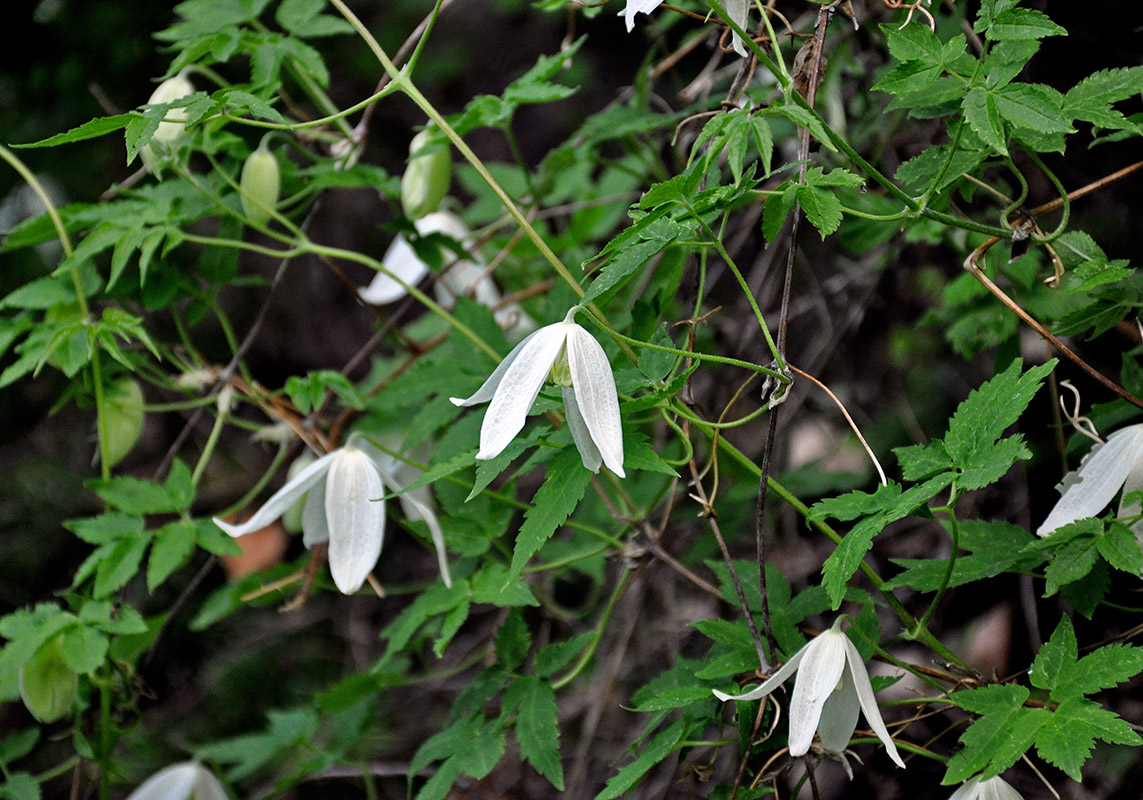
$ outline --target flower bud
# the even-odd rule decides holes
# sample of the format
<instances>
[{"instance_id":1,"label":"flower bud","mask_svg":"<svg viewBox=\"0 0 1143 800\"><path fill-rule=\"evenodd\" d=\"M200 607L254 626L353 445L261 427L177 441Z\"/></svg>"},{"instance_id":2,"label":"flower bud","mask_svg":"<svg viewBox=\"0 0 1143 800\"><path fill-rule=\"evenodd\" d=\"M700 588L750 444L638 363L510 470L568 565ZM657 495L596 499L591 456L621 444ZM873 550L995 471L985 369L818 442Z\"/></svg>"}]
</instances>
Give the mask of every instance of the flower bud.
<instances>
[{"instance_id":1,"label":"flower bud","mask_svg":"<svg viewBox=\"0 0 1143 800\"><path fill-rule=\"evenodd\" d=\"M448 190L451 178L451 160L448 145L440 145L429 151L418 154L430 142L432 134L428 130L417 133L410 145L410 158L401 182L401 199L405 217L415 220L436 211Z\"/></svg>"},{"instance_id":2,"label":"flower bud","mask_svg":"<svg viewBox=\"0 0 1143 800\"><path fill-rule=\"evenodd\" d=\"M164 121L160 122L152 137L151 143L144 145L140 150L140 155L146 168L152 170L157 158L153 143L160 143L160 149L165 149L166 145L182 136L185 131L185 124L179 120L185 119L187 115L186 108L174 108L166 112ZM154 91L148 101L149 105L168 103L194 93L194 87L182 72L175 76L164 80Z\"/></svg>"},{"instance_id":3,"label":"flower bud","mask_svg":"<svg viewBox=\"0 0 1143 800\"><path fill-rule=\"evenodd\" d=\"M261 226L267 223L278 201L280 190L280 169L276 158L263 142L247 159L243 167L240 182L241 202L244 214L252 224Z\"/></svg>"},{"instance_id":4,"label":"flower bud","mask_svg":"<svg viewBox=\"0 0 1143 800\"><path fill-rule=\"evenodd\" d=\"M143 397L140 385L129 377L111 383L106 387L104 409L107 446L108 467L113 467L123 459L136 445L141 435L144 420Z\"/></svg>"},{"instance_id":5,"label":"flower bud","mask_svg":"<svg viewBox=\"0 0 1143 800\"><path fill-rule=\"evenodd\" d=\"M76 698L78 686L78 675L64 664L62 653L62 634L44 644L19 670L19 691L24 704L33 717L42 723L55 722L68 714Z\"/></svg>"}]
</instances>

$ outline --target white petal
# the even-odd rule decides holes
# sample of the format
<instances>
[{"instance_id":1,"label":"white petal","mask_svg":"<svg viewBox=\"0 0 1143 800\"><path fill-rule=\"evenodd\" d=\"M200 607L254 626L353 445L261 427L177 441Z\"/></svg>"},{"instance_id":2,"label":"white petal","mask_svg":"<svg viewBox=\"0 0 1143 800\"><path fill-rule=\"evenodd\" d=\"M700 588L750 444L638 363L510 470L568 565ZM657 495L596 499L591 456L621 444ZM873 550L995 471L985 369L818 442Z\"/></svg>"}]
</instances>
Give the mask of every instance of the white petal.
<instances>
[{"instance_id":1,"label":"white petal","mask_svg":"<svg viewBox=\"0 0 1143 800\"><path fill-rule=\"evenodd\" d=\"M281 516L285 511L314 485L329 470L333 460L341 451L337 450L315 461L303 470L268 499L265 504L243 523L239 525L231 524L217 518L213 520L223 531L233 537L241 536L263 528Z\"/></svg>"},{"instance_id":2,"label":"white petal","mask_svg":"<svg viewBox=\"0 0 1143 800\"><path fill-rule=\"evenodd\" d=\"M183 762L163 768L151 776L128 796L127 800L190 800L201 766L194 762Z\"/></svg>"},{"instance_id":3,"label":"white petal","mask_svg":"<svg viewBox=\"0 0 1143 800\"><path fill-rule=\"evenodd\" d=\"M950 796L949 800L979 800L980 796L980 790L979 786L980 780L979 775L966 781Z\"/></svg>"},{"instance_id":4,"label":"white petal","mask_svg":"<svg viewBox=\"0 0 1143 800\"><path fill-rule=\"evenodd\" d=\"M1022 796L1009 784L998 776L996 776L980 783L980 795L981 800L1023 800Z\"/></svg>"},{"instance_id":5,"label":"white petal","mask_svg":"<svg viewBox=\"0 0 1143 800\"><path fill-rule=\"evenodd\" d=\"M343 448L330 468L326 484L325 508L329 531L329 561L334 582L343 594L352 594L358 590L374 567L381 551L385 518L384 491L380 475L373 463L366 454L356 449Z\"/></svg>"},{"instance_id":6,"label":"white petal","mask_svg":"<svg viewBox=\"0 0 1143 800\"><path fill-rule=\"evenodd\" d=\"M827 752L840 753L846 749L856 728L860 706L854 683L848 671L844 671L840 683L837 688L825 701L818 726L818 732L822 746Z\"/></svg>"},{"instance_id":7,"label":"white petal","mask_svg":"<svg viewBox=\"0 0 1143 800\"><path fill-rule=\"evenodd\" d=\"M446 211L437 211L426 215L414 221L414 225L419 235L426 236L435 233L441 233L462 243L467 247L467 241L470 237L471 233L467 226L460 217L453 213Z\"/></svg>"},{"instance_id":8,"label":"white petal","mask_svg":"<svg viewBox=\"0 0 1143 800\"><path fill-rule=\"evenodd\" d=\"M504 375L533 337L541 333L545 329L541 329L529 335L519 342L500 363L488 378L474 394L464 400L453 397L449 399L455 406L468 407L487 402L492 399L499 384Z\"/></svg>"},{"instance_id":9,"label":"white petal","mask_svg":"<svg viewBox=\"0 0 1143 800\"><path fill-rule=\"evenodd\" d=\"M558 323L542 328L526 339L509 368L504 372L492 398L482 424L479 450L475 458L482 460L494 458L506 447L524 425L528 413L547 377L567 337L569 323Z\"/></svg>"},{"instance_id":10,"label":"white petal","mask_svg":"<svg viewBox=\"0 0 1143 800\"><path fill-rule=\"evenodd\" d=\"M367 288L358 291L362 301L375 305L381 305L392 302L404 296L407 292L407 286L414 285L429 271L404 236L398 235L393 241L383 257L382 264L386 271L379 271Z\"/></svg>"},{"instance_id":11,"label":"white petal","mask_svg":"<svg viewBox=\"0 0 1143 800\"><path fill-rule=\"evenodd\" d=\"M619 477L624 477L622 432L617 395L611 367L601 346L585 329L574 323L569 323L570 327L567 337L567 355L578 407L593 441L598 449L606 466Z\"/></svg>"},{"instance_id":12,"label":"white petal","mask_svg":"<svg viewBox=\"0 0 1143 800\"><path fill-rule=\"evenodd\" d=\"M622 13L625 18L628 33L633 29L634 23L634 16L638 13L649 13L661 4L664 0L628 0L625 9Z\"/></svg>"},{"instance_id":13,"label":"white petal","mask_svg":"<svg viewBox=\"0 0 1143 800\"><path fill-rule=\"evenodd\" d=\"M585 467L593 472L597 473L602 463L602 456L592 439L575 398L575 392L573 388L563 387L562 391L567 425Z\"/></svg>"},{"instance_id":14,"label":"white petal","mask_svg":"<svg viewBox=\"0 0 1143 800\"><path fill-rule=\"evenodd\" d=\"M723 0L723 6L729 18L735 22L741 29L746 30L747 26L748 0ZM741 56L746 57L747 53L746 49L741 38L737 33L732 33L732 45L734 50Z\"/></svg>"},{"instance_id":15,"label":"white petal","mask_svg":"<svg viewBox=\"0 0 1143 800\"><path fill-rule=\"evenodd\" d=\"M840 632L837 634L844 642L847 666L865 718L870 727L885 746L892 760L901 768L906 768L884 723L874 696L866 668L860 654L846 635Z\"/></svg>"},{"instance_id":16,"label":"white petal","mask_svg":"<svg viewBox=\"0 0 1143 800\"><path fill-rule=\"evenodd\" d=\"M329 538L329 526L326 518L325 507L326 481L319 481L307 493L302 515L303 544L307 549L311 549L318 544L328 542Z\"/></svg>"},{"instance_id":17,"label":"white petal","mask_svg":"<svg viewBox=\"0 0 1143 800\"><path fill-rule=\"evenodd\" d=\"M811 642L802 648L774 674L755 689L741 695L731 695L715 690L711 690L721 701L734 700L755 700L772 692L798 668L810 647Z\"/></svg>"},{"instance_id":18,"label":"white petal","mask_svg":"<svg viewBox=\"0 0 1143 800\"><path fill-rule=\"evenodd\" d=\"M227 793L218 779L208 770L200 765L195 765L199 767L194 789L194 800L229 800Z\"/></svg>"},{"instance_id":19,"label":"white petal","mask_svg":"<svg viewBox=\"0 0 1143 800\"><path fill-rule=\"evenodd\" d=\"M822 706L837 686L845 666L845 644L848 640L845 634L832 630L828 630L819 634L806 648L806 654L796 679L789 710L789 752L791 756L800 756L808 752L822 712Z\"/></svg>"},{"instance_id":20,"label":"white petal","mask_svg":"<svg viewBox=\"0 0 1143 800\"><path fill-rule=\"evenodd\" d=\"M1129 474L1143 455L1143 424L1137 424L1120 430L1110 435L1107 442L1093 450L1074 475L1077 480L1065 479L1062 496L1045 521L1035 532L1043 538L1066 524L1094 516L1106 507L1125 482Z\"/></svg>"}]
</instances>

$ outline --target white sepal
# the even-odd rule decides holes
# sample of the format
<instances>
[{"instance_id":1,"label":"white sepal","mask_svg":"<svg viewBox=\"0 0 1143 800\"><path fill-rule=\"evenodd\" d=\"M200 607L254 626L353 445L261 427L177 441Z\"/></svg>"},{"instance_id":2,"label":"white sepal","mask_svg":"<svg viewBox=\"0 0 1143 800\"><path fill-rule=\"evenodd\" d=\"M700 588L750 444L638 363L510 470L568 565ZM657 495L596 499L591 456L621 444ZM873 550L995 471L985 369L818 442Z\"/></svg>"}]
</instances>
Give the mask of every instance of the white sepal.
<instances>
[{"instance_id":1,"label":"white sepal","mask_svg":"<svg viewBox=\"0 0 1143 800\"><path fill-rule=\"evenodd\" d=\"M339 451L335 451L320 458L305 468L267 500L251 517L241 524L235 525L216 518L212 519L216 525L232 537L238 537L263 528L280 517L300 498L326 474Z\"/></svg>"},{"instance_id":2,"label":"white sepal","mask_svg":"<svg viewBox=\"0 0 1143 800\"><path fill-rule=\"evenodd\" d=\"M198 762L188 761L166 767L151 776L128 796L127 800L229 800L224 788L215 776Z\"/></svg>"},{"instance_id":3,"label":"white sepal","mask_svg":"<svg viewBox=\"0 0 1143 800\"><path fill-rule=\"evenodd\" d=\"M334 582L343 594L352 594L358 590L374 567L381 552L385 519L384 491L380 475L370 458L358 449L347 447L340 450L330 469L325 489L326 520L329 527L329 563Z\"/></svg>"},{"instance_id":4,"label":"white sepal","mask_svg":"<svg viewBox=\"0 0 1143 800\"><path fill-rule=\"evenodd\" d=\"M1047 536L1064 525L1094 516L1105 508L1124 484L1143 456L1143 423L1121 429L1110 435L1106 443L1095 448L1083 462L1078 470L1065 478L1061 485L1062 497L1036 532L1039 537Z\"/></svg>"},{"instance_id":5,"label":"white sepal","mask_svg":"<svg viewBox=\"0 0 1143 800\"><path fill-rule=\"evenodd\" d=\"M892 739L882 719L865 665L854 644L844 634L837 632L843 637L846 650L847 663L861 708L863 714L870 727L885 746L892 760L901 768L905 768L905 764L900 756Z\"/></svg>"},{"instance_id":6,"label":"white sepal","mask_svg":"<svg viewBox=\"0 0 1143 800\"><path fill-rule=\"evenodd\" d=\"M624 477L622 432L616 387L610 364L601 345L582 326L572 323L567 335L567 353L578 409L606 466L619 477Z\"/></svg>"},{"instance_id":7,"label":"white sepal","mask_svg":"<svg viewBox=\"0 0 1143 800\"><path fill-rule=\"evenodd\" d=\"M829 630L818 635L807 647L807 652L798 671L790 703L789 751L791 756L800 756L808 752L820 720L824 703L838 686L845 668L845 644L837 638L846 639L845 634Z\"/></svg>"},{"instance_id":8,"label":"white sepal","mask_svg":"<svg viewBox=\"0 0 1143 800\"><path fill-rule=\"evenodd\" d=\"M584 466L591 471L597 473L603 462L602 457L592 438L591 434L576 401L574 388L562 387L562 391L567 425L579 453Z\"/></svg>"}]
</instances>

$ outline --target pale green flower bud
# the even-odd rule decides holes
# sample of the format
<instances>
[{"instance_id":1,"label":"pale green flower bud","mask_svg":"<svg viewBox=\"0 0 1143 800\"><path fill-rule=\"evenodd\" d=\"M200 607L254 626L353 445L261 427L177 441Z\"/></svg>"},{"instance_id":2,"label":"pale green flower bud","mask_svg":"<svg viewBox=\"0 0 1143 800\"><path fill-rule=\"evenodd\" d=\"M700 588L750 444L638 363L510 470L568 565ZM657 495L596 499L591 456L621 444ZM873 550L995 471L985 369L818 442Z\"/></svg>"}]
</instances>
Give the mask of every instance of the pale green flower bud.
<instances>
[{"instance_id":1,"label":"pale green flower bud","mask_svg":"<svg viewBox=\"0 0 1143 800\"><path fill-rule=\"evenodd\" d=\"M566 343L559 353L549 372L548 381L554 385L566 388L573 388L573 383L570 364L568 360Z\"/></svg>"},{"instance_id":2,"label":"pale green flower bud","mask_svg":"<svg viewBox=\"0 0 1143 800\"><path fill-rule=\"evenodd\" d=\"M146 168L151 171L157 159L154 143L159 143L162 148L182 136L185 131L185 125L182 121L187 115L185 108L170 109L166 114L164 121L160 122L150 142L140 149L140 156ZM148 101L149 105L168 103L194 93L194 85L180 72L179 74L162 82L154 91Z\"/></svg>"},{"instance_id":3,"label":"pale green flower bud","mask_svg":"<svg viewBox=\"0 0 1143 800\"><path fill-rule=\"evenodd\" d=\"M62 634L45 643L19 670L19 691L24 704L30 713L41 723L55 722L69 713L77 696L78 675L67 667L62 658Z\"/></svg>"},{"instance_id":4,"label":"pale green flower bud","mask_svg":"<svg viewBox=\"0 0 1143 800\"><path fill-rule=\"evenodd\" d=\"M123 459L136 445L141 435L144 420L143 397L140 385L129 377L111 383L106 387L104 408L107 445L108 466L113 467Z\"/></svg>"},{"instance_id":5,"label":"pale green flower bud","mask_svg":"<svg viewBox=\"0 0 1143 800\"><path fill-rule=\"evenodd\" d=\"M266 224L277 203L280 192L280 169L276 158L263 142L247 159L243 167L240 184L241 202L244 213L251 223L260 226Z\"/></svg>"},{"instance_id":6,"label":"pale green flower bud","mask_svg":"<svg viewBox=\"0 0 1143 800\"><path fill-rule=\"evenodd\" d=\"M430 141L431 133L427 130L416 134L410 145L410 158L401 183L401 200L405 216L414 221L436 211L448 190L451 178L451 159L447 144L417 155Z\"/></svg>"}]
</instances>

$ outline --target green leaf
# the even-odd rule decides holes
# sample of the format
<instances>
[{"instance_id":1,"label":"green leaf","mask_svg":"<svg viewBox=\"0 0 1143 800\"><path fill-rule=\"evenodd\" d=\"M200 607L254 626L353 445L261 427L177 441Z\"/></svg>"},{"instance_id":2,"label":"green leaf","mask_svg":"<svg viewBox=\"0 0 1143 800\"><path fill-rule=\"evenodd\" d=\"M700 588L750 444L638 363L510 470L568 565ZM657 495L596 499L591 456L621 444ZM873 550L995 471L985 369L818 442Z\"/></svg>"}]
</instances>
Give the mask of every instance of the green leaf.
<instances>
[{"instance_id":1,"label":"green leaf","mask_svg":"<svg viewBox=\"0 0 1143 800\"><path fill-rule=\"evenodd\" d=\"M1034 536L1022 528L1002 521L964 520L959 523L959 546L971 554L958 557L948 584L950 588L993 577L1011 569L1028 568L1040 561L1039 557L1025 553L1027 546L1037 541ZM936 591L944 582L947 571L947 560L942 558L925 559L892 559L906 570L887 583L889 588L909 587L922 592Z\"/></svg>"},{"instance_id":2,"label":"green leaf","mask_svg":"<svg viewBox=\"0 0 1143 800\"><path fill-rule=\"evenodd\" d=\"M915 60L925 63L939 63L942 51L942 44L934 32L924 25L907 25L899 28L895 25L883 24L879 28L886 37L890 55L901 62Z\"/></svg>"},{"instance_id":3,"label":"green leaf","mask_svg":"<svg viewBox=\"0 0 1143 800\"><path fill-rule=\"evenodd\" d=\"M1067 35L1067 31L1041 12L1033 9L1011 7L1003 10L994 17L987 35L994 41L1021 40L1036 40L1050 36Z\"/></svg>"},{"instance_id":4,"label":"green leaf","mask_svg":"<svg viewBox=\"0 0 1143 800\"><path fill-rule=\"evenodd\" d=\"M518 679L515 685L522 685L523 696L520 701L515 726L517 744L523 757L558 790L564 790L562 767L559 754L559 731L557 721L557 705L554 691L550 683L535 676L525 676Z\"/></svg>"},{"instance_id":5,"label":"green leaf","mask_svg":"<svg viewBox=\"0 0 1143 800\"><path fill-rule=\"evenodd\" d=\"M960 737L961 749L950 758L942 786L960 782L979 772L987 777L998 774L1016 761L1031 745L1037 731L1047 720L1048 713L1042 709L1025 709L1024 704L1030 694L1026 688L1010 684L998 684L979 689L957 692L950 696L950 701L966 710L982 715Z\"/></svg>"},{"instance_id":6,"label":"green leaf","mask_svg":"<svg viewBox=\"0 0 1143 800\"><path fill-rule=\"evenodd\" d=\"M1099 553L1112 567L1136 576L1143 571L1143 552L1138 539L1130 527L1120 522L1111 522L1102 534L1096 539L1096 546Z\"/></svg>"},{"instance_id":7,"label":"green leaf","mask_svg":"<svg viewBox=\"0 0 1143 800\"><path fill-rule=\"evenodd\" d=\"M24 757L32 751L40 738L40 727L33 727L11 733L0 740L0 763L7 765Z\"/></svg>"},{"instance_id":8,"label":"green leaf","mask_svg":"<svg viewBox=\"0 0 1143 800\"><path fill-rule=\"evenodd\" d=\"M1007 155L1007 136L993 94L979 87L970 90L964 98L962 107L965 118L969 125L985 144L1001 155Z\"/></svg>"},{"instance_id":9,"label":"green leaf","mask_svg":"<svg viewBox=\"0 0 1143 800\"><path fill-rule=\"evenodd\" d=\"M1016 422L1040 387L1042 381L1055 365L1055 359L1034 367L1022 374L1020 362L1014 362L1004 371L970 394L960 405L950 421L948 431L943 440L946 451L961 470L990 470L996 467L995 447L997 441L1006 429ZM1016 449L1011 447L1004 457L1017 457Z\"/></svg>"},{"instance_id":10,"label":"green leaf","mask_svg":"<svg viewBox=\"0 0 1143 800\"><path fill-rule=\"evenodd\" d=\"M537 654L533 663L533 670L539 677L549 677L567 664L588 645L595 635L594 631L588 631L565 641L554 642L541 649Z\"/></svg>"},{"instance_id":11,"label":"green leaf","mask_svg":"<svg viewBox=\"0 0 1143 800\"><path fill-rule=\"evenodd\" d=\"M1118 111L1111 108L1113 104L1135 96L1143 92L1143 66L1098 71L1082 80L1066 93L1063 105L1063 115L1069 119L1081 119L1102 127L1112 129L1131 127L1124 116Z\"/></svg>"},{"instance_id":12,"label":"green leaf","mask_svg":"<svg viewBox=\"0 0 1143 800\"><path fill-rule=\"evenodd\" d=\"M996 111L1007 120L1018 127L1044 133L1073 133L1074 129L1062 113L1063 96L1055 90L1043 85L1018 83L1008 85L991 94L989 98L994 98Z\"/></svg>"},{"instance_id":13,"label":"green leaf","mask_svg":"<svg viewBox=\"0 0 1143 800\"><path fill-rule=\"evenodd\" d=\"M498 661L507 671L514 671L521 665L526 657L531 645L531 638L530 633L521 613L518 608L512 608L506 616L497 633L495 641L495 649Z\"/></svg>"},{"instance_id":14,"label":"green leaf","mask_svg":"<svg viewBox=\"0 0 1143 800\"><path fill-rule=\"evenodd\" d=\"M1034 687L1049 690L1054 690L1067 670L1075 665L1078 654L1078 647L1073 628L1069 619L1064 615L1048 641L1042 645L1029 671L1029 679Z\"/></svg>"},{"instance_id":15,"label":"green leaf","mask_svg":"<svg viewBox=\"0 0 1143 800\"><path fill-rule=\"evenodd\" d=\"M1036 752L1047 761L1062 770L1077 782L1082 780L1081 768L1090 756L1096 740L1117 744L1138 746L1143 740L1125 721L1112 712L1087 699L1072 697L1060 703L1046 724L1035 733Z\"/></svg>"},{"instance_id":16,"label":"green leaf","mask_svg":"<svg viewBox=\"0 0 1143 800\"><path fill-rule=\"evenodd\" d=\"M1044 597L1049 597L1056 593L1062 586L1080 580L1090 572L1099 558L1096 537L1083 536L1073 539L1051 553L1050 561L1045 573L1046 581Z\"/></svg>"},{"instance_id":17,"label":"green leaf","mask_svg":"<svg viewBox=\"0 0 1143 800\"><path fill-rule=\"evenodd\" d=\"M226 774L230 780L237 781L253 774L283 755L302 745L308 746L318 732L319 718L315 710L308 708L300 708L284 711L271 711L267 713L268 723L266 731L238 736L195 748L195 758L232 765Z\"/></svg>"},{"instance_id":18,"label":"green leaf","mask_svg":"<svg viewBox=\"0 0 1143 800\"><path fill-rule=\"evenodd\" d=\"M146 578L148 591L152 592L168 578L172 572L184 564L194 550L197 535L194 523L187 520L179 520L166 524L155 532L155 540L150 553Z\"/></svg>"},{"instance_id":19,"label":"green leaf","mask_svg":"<svg viewBox=\"0 0 1143 800\"><path fill-rule=\"evenodd\" d=\"M3 784L0 784L0 800L41 800L41 790L39 781L31 774L21 771L17 771L9 774Z\"/></svg>"},{"instance_id":20,"label":"green leaf","mask_svg":"<svg viewBox=\"0 0 1143 800\"><path fill-rule=\"evenodd\" d=\"M560 450L547 464L545 481L532 499L533 506L527 511L516 540L510 572L514 576L519 575L528 561L565 521L578 504L590 482L592 473L584 467L578 451L571 446Z\"/></svg>"},{"instance_id":21,"label":"green leaf","mask_svg":"<svg viewBox=\"0 0 1143 800\"><path fill-rule=\"evenodd\" d=\"M615 775L609 778L604 789L596 796L595 800L611 800L628 792L647 772L665 759L675 748L684 735L686 728L685 720L680 719L656 735L633 762L624 767Z\"/></svg>"},{"instance_id":22,"label":"green leaf","mask_svg":"<svg viewBox=\"0 0 1143 800\"><path fill-rule=\"evenodd\" d=\"M333 392L351 407L361 411L365 406L365 399L351 382L339 372L332 370L323 370L310 373L306 376L291 376L286 381L285 390L299 410L306 415L323 403L327 391Z\"/></svg>"},{"instance_id":23,"label":"green leaf","mask_svg":"<svg viewBox=\"0 0 1143 800\"><path fill-rule=\"evenodd\" d=\"M339 17L320 13L326 6L325 0L283 0L276 12L275 18L281 26L295 36L302 38L352 33L354 29L348 22Z\"/></svg>"},{"instance_id":24,"label":"green leaf","mask_svg":"<svg viewBox=\"0 0 1143 800\"><path fill-rule=\"evenodd\" d=\"M103 665L109 645L108 636L94 628L84 625L77 625L64 632L62 652L64 662L70 670L79 674L93 673Z\"/></svg>"},{"instance_id":25,"label":"green leaf","mask_svg":"<svg viewBox=\"0 0 1143 800\"><path fill-rule=\"evenodd\" d=\"M141 536L120 539L114 543L102 546L92 556L98 556L98 562L93 593L96 598L104 598L123 586L138 573L140 564L149 542L148 537Z\"/></svg>"},{"instance_id":26,"label":"green leaf","mask_svg":"<svg viewBox=\"0 0 1143 800\"><path fill-rule=\"evenodd\" d=\"M134 113L124 114L93 119L67 131L32 143L16 144L11 145L17 148L29 148L50 147L95 138L124 128L139 115Z\"/></svg>"}]
</instances>

